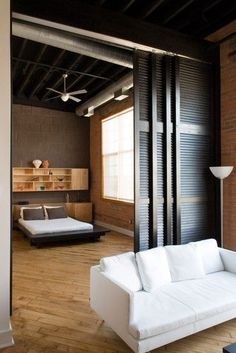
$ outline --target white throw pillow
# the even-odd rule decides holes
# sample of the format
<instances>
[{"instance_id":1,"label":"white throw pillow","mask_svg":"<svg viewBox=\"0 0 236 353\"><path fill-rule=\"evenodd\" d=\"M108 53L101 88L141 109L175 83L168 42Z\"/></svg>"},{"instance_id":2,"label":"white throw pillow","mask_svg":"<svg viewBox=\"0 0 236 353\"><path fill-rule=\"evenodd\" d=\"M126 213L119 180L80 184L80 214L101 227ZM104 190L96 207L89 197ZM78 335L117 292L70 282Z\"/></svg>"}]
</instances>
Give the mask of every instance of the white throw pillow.
<instances>
[{"instance_id":1,"label":"white throw pillow","mask_svg":"<svg viewBox=\"0 0 236 353\"><path fill-rule=\"evenodd\" d=\"M215 272L223 271L224 267L219 251L216 240L214 239L208 239L204 240L191 243L192 246L196 247L202 259L205 272L207 274Z\"/></svg>"},{"instance_id":2,"label":"white throw pillow","mask_svg":"<svg viewBox=\"0 0 236 353\"><path fill-rule=\"evenodd\" d=\"M189 244L184 245L165 246L165 248L169 265L171 276L173 282L178 281L193 279L200 278L204 276L205 274L202 260L196 248Z\"/></svg>"},{"instance_id":3,"label":"white throw pillow","mask_svg":"<svg viewBox=\"0 0 236 353\"><path fill-rule=\"evenodd\" d=\"M168 265L165 249L162 247L158 247L144 251L142 251L136 254L136 259L144 290L148 292L153 292L162 286L171 282L171 277Z\"/></svg>"},{"instance_id":4,"label":"white throw pillow","mask_svg":"<svg viewBox=\"0 0 236 353\"><path fill-rule=\"evenodd\" d=\"M125 253L114 256L102 258L100 261L101 270L105 272L112 278L132 291L137 291L142 290L142 285L139 274L135 258L135 254L132 252Z\"/></svg>"},{"instance_id":5,"label":"white throw pillow","mask_svg":"<svg viewBox=\"0 0 236 353\"><path fill-rule=\"evenodd\" d=\"M29 207L31 206L27 207L21 207L20 210L20 218L24 219L23 218L23 210L26 209L40 209L43 207L41 206L35 206Z\"/></svg>"}]
</instances>

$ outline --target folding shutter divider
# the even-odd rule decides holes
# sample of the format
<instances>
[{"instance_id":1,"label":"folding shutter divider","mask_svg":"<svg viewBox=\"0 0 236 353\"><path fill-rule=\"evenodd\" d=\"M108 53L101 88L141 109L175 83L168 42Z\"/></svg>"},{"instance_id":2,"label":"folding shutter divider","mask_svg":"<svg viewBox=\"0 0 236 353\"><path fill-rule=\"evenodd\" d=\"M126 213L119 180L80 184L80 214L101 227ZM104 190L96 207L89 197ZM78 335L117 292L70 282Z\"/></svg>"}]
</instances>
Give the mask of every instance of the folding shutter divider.
<instances>
[{"instance_id":1,"label":"folding shutter divider","mask_svg":"<svg viewBox=\"0 0 236 353\"><path fill-rule=\"evenodd\" d=\"M157 188L157 78L158 80L157 73L157 54L152 54L152 96L152 113L150 125L151 127L151 183L152 181L151 189L152 195L150 195L150 220L152 225L151 229L150 234L149 244L150 248L158 246L157 234L158 230L158 207L157 209L158 202L157 197L158 199Z\"/></svg>"},{"instance_id":2,"label":"folding shutter divider","mask_svg":"<svg viewBox=\"0 0 236 353\"><path fill-rule=\"evenodd\" d=\"M174 65L175 69L174 74L174 91L175 107L173 117L174 118L173 123L173 141L174 147L173 145L174 150L173 157L174 158L173 163L173 167L175 171L173 177L173 189L174 187L173 194L174 201L173 214L173 244L181 244L181 184L180 180L181 174L180 176L181 171L180 160L180 97L179 74L179 59L176 55L174 58Z\"/></svg>"},{"instance_id":3,"label":"folding shutter divider","mask_svg":"<svg viewBox=\"0 0 236 353\"><path fill-rule=\"evenodd\" d=\"M138 50L134 52L134 120L135 166L135 225L134 248L135 252L147 249L150 247L150 188L151 181L150 176L150 166L151 162L150 149L150 124L151 108L150 99L151 95L150 78L150 54Z\"/></svg>"},{"instance_id":4,"label":"folding shutter divider","mask_svg":"<svg viewBox=\"0 0 236 353\"><path fill-rule=\"evenodd\" d=\"M171 57L166 55L165 60L165 103L164 126L164 178L165 181L164 186L164 238L165 244L172 244L172 186L171 163L172 163L171 148L172 143L171 134L172 127L171 120L171 68Z\"/></svg>"},{"instance_id":5,"label":"folding shutter divider","mask_svg":"<svg viewBox=\"0 0 236 353\"><path fill-rule=\"evenodd\" d=\"M135 143L135 236L134 243L135 251L143 250L156 246L166 244L178 244L210 237L211 222L208 216L208 210L212 205L212 201L209 197L211 190L209 186L209 173L208 168L212 160L210 137L212 132L210 104L211 98L209 74L211 68L209 64L196 62L190 59L144 52L137 50L134 54L134 95L135 115L134 119Z\"/></svg>"}]
</instances>

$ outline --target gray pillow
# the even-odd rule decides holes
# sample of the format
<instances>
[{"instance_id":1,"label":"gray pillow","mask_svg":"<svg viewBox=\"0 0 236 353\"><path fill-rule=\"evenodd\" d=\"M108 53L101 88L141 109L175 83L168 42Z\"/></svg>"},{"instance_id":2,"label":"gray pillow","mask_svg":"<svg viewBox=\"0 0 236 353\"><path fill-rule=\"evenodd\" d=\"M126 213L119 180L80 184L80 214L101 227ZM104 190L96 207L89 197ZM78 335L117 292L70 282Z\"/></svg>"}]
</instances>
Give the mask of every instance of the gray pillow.
<instances>
[{"instance_id":1,"label":"gray pillow","mask_svg":"<svg viewBox=\"0 0 236 353\"><path fill-rule=\"evenodd\" d=\"M44 220L45 218L44 211L42 207L37 209L36 208L32 209L28 208L27 209L23 209L23 219L26 220Z\"/></svg>"},{"instance_id":2,"label":"gray pillow","mask_svg":"<svg viewBox=\"0 0 236 353\"><path fill-rule=\"evenodd\" d=\"M54 208L47 208L48 218L51 219L67 218L67 213L64 207L56 207Z\"/></svg>"}]
</instances>

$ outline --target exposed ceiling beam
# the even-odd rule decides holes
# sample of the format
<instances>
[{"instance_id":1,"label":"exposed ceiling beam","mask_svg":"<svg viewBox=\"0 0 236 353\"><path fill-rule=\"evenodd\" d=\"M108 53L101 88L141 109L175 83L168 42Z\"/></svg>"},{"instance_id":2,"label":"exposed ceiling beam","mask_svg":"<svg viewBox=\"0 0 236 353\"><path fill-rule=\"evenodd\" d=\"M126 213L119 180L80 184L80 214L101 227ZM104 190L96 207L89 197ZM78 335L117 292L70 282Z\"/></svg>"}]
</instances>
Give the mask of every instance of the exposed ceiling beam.
<instances>
[{"instance_id":1,"label":"exposed ceiling beam","mask_svg":"<svg viewBox=\"0 0 236 353\"><path fill-rule=\"evenodd\" d=\"M147 3L147 4L146 8L142 11L142 16L141 14L140 18L145 19L151 15L165 0L154 0L152 1Z\"/></svg>"},{"instance_id":2,"label":"exposed ceiling beam","mask_svg":"<svg viewBox=\"0 0 236 353\"><path fill-rule=\"evenodd\" d=\"M97 79L100 79L105 81L109 81L111 79L100 75L98 75L87 72L87 69L83 71L74 70L72 69L68 69L64 67L57 66L52 64L48 64L42 63L39 62L26 59L21 59L17 57L13 57L13 61L17 62L21 62L25 63L29 65L37 65L38 67L42 66L41 67L49 69L51 71L60 71L70 73L77 75L83 76L94 77Z\"/></svg>"},{"instance_id":3,"label":"exposed ceiling beam","mask_svg":"<svg viewBox=\"0 0 236 353\"><path fill-rule=\"evenodd\" d=\"M24 39L19 52L18 57L21 58L22 58L23 54L27 44L28 40L26 39ZM19 63L20 62L16 62L14 66L12 76L14 80L16 74Z\"/></svg>"},{"instance_id":4,"label":"exposed ceiling beam","mask_svg":"<svg viewBox=\"0 0 236 353\"><path fill-rule=\"evenodd\" d=\"M123 49L110 46L90 40L78 37L70 33L65 32L54 28L50 28L33 23L24 23L17 21L13 19L12 24L12 31L13 35L48 45L59 48L67 50L75 53L84 55L109 62L119 65L123 66L132 67L133 63L132 53L128 51Z\"/></svg>"},{"instance_id":5,"label":"exposed ceiling beam","mask_svg":"<svg viewBox=\"0 0 236 353\"><path fill-rule=\"evenodd\" d=\"M39 80L38 84L35 85L34 89L32 89L30 96L29 94L29 99L31 99L36 93L40 88L44 82L48 79L52 72L52 71L49 67L49 71L45 73L44 74L40 80ZM53 59L52 68L53 68L61 61L63 57L66 52L65 50L61 50L58 56L57 54L54 60Z\"/></svg>"},{"instance_id":6,"label":"exposed ceiling beam","mask_svg":"<svg viewBox=\"0 0 236 353\"><path fill-rule=\"evenodd\" d=\"M48 46L47 45L43 45L40 49L40 50L36 58L36 60L35 64L33 64L26 77L22 84L20 86L19 90L18 90L16 95L19 96L25 89L30 80L33 73L36 68L38 63L39 63L43 56Z\"/></svg>"},{"instance_id":7,"label":"exposed ceiling beam","mask_svg":"<svg viewBox=\"0 0 236 353\"><path fill-rule=\"evenodd\" d=\"M112 66L112 64L107 63L106 65L102 66L103 67L99 70L99 74L103 74L108 72L106 71L109 71ZM86 88L93 83L96 79L97 78L90 78L83 86L83 88ZM96 82L96 88L98 87L99 90L100 86L104 85L104 82L102 82L98 84ZM89 91L88 93L90 93Z\"/></svg>"},{"instance_id":8,"label":"exposed ceiling beam","mask_svg":"<svg viewBox=\"0 0 236 353\"><path fill-rule=\"evenodd\" d=\"M78 77L74 79L67 87L67 91L69 91L76 83L78 84L82 79L82 77ZM86 73L89 73L91 69L92 71L97 64L98 64L98 60L94 60L85 70ZM83 86L82 88L84 88Z\"/></svg>"},{"instance_id":9,"label":"exposed ceiling beam","mask_svg":"<svg viewBox=\"0 0 236 353\"><path fill-rule=\"evenodd\" d=\"M32 7L32 0L25 0L21 2L13 2L12 10L14 19L20 19L29 22L33 22L62 30L73 33L104 41L132 49L136 48L142 50L173 53L181 56L190 57L194 59L208 61L212 61L211 47L211 43L203 40L194 38L186 34L179 34L172 30L131 17L105 8L99 8L81 0L70 1L70 13L64 11L65 7L65 0L51 0L47 2L47 7L40 1L34 2Z\"/></svg>"},{"instance_id":10,"label":"exposed ceiling beam","mask_svg":"<svg viewBox=\"0 0 236 353\"><path fill-rule=\"evenodd\" d=\"M182 16L182 12L193 3L196 1L194 0L190 0L186 2L181 6L177 6L179 7L173 12L173 8L169 11L170 13L169 17L167 14L167 18L165 15L164 21L163 19L162 24L166 25L168 23L172 20L178 15L181 14Z\"/></svg>"},{"instance_id":11,"label":"exposed ceiling beam","mask_svg":"<svg viewBox=\"0 0 236 353\"><path fill-rule=\"evenodd\" d=\"M104 82L99 83L101 84L97 84L95 88L91 90L89 90L89 87L88 90L88 94L86 96L87 99L89 99L93 97L97 92L101 90L102 91L104 87ZM121 74L121 72L125 70L125 68L119 68L116 73L116 75ZM85 85L85 88L87 88L88 86L89 85ZM89 84L90 85L92 82L89 83Z\"/></svg>"},{"instance_id":12,"label":"exposed ceiling beam","mask_svg":"<svg viewBox=\"0 0 236 353\"><path fill-rule=\"evenodd\" d=\"M131 72L124 76L116 82L110 85L100 92L94 97L93 97L84 103L80 105L76 108L76 114L80 116L83 116L85 110L89 108L89 107L93 107L95 108L103 104L113 98L114 94L115 91L119 89L124 88L128 89L132 87L133 85L133 73Z\"/></svg>"},{"instance_id":13,"label":"exposed ceiling beam","mask_svg":"<svg viewBox=\"0 0 236 353\"><path fill-rule=\"evenodd\" d=\"M136 0L129 0L131 1L127 1L127 2L120 10L121 12L125 12L134 4Z\"/></svg>"}]
</instances>

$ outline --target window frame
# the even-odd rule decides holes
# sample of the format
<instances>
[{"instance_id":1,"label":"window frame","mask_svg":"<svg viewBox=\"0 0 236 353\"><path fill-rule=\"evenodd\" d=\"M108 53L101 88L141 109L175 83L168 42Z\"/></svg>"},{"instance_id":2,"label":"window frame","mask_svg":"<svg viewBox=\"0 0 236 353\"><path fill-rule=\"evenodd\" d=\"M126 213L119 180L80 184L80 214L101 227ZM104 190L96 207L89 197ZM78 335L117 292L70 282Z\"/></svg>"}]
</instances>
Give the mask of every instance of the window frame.
<instances>
[{"instance_id":1,"label":"window frame","mask_svg":"<svg viewBox=\"0 0 236 353\"><path fill-rule=\"evenodd\" d=\"M128 205L132 206L135 204L135 200L126 200L109 197L105 196L104 193L104 171L103 152L103 131L102 124L106 121L110 120L121 115L126 112L133 111L133 116L134 114L134 107L133 105L129 107L124 109L119 110L118 112L111 115L107 115L106 117L101 119L100 123L101 139L101 172L102 170L101 177L101 199L106 202L110 202L130 206ZM133 154L134 152L134 142L133 140ZM134 175L133 177L133 184L134 182ZM134 129L132 134L134 135ZM134 124L134 119L133 121L133 126ZM133 138L134 141L134 136ZM111 155L113 154L112 152Z\"/></svg>"}]
</instances>

